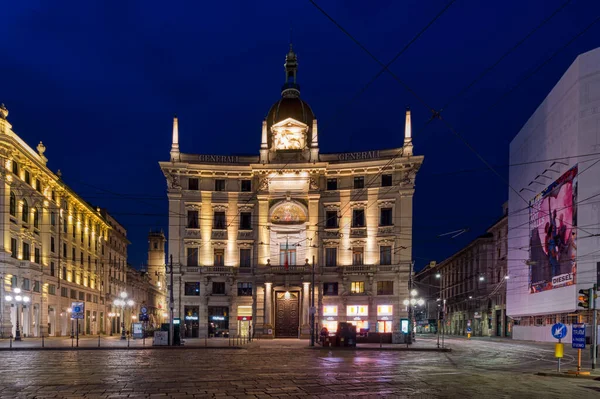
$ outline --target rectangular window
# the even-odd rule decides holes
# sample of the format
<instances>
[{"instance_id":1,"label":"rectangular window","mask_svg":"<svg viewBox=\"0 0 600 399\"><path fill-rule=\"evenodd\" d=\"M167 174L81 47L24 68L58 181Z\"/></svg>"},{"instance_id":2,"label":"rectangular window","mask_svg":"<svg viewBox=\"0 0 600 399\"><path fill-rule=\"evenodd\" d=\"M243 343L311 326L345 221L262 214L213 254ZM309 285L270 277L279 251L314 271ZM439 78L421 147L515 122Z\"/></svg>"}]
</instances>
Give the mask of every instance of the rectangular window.
<instances>
[{"instance_id":1,"label":"rectangular window","mask_svg":"<svg viewBox=\"0 0 600 399\"><path fill-rule=\"evenodd\" d=\"M80 240L81 244L84 244L84 231L85 230L81 229L81 233Z\"/></svg>"},{"instance_id":2,"label":"rectangular window","mask_svg":"<svg viewBox=\"0 0 600 399\"><path fill-rule=\"evenodd\" d=\"M29 291L30 289L30 280L27 278L23 278L22 285L22 289L26 291Z\"/></svg>"},{"instance_id":3,"label":"rectangular window","mask_svg":"<svg viewBox=\"0 0 600 399\"><path fill-rule=\"evenodd\" d=\"M363 265L364 253L364 248L362 247L356 247L352 248L352 255L353 255L352 259L353 265Z\"/></svg>"},{"instance_id":4,"label":"rectangular window","mask_svg":"<svg viewBox=\"0 0 600 399\"><path fill-rule=\"evenodd\" d=\"M41 181L38 179L36 179L35 183L35 187L36 191L41 192Z\"/></svg>"},{"instance_id":5,"label":"rectangular window","mask_svg":"<svg viewBox=\"0 0 600 399\"><path fill-rule=\"evenodd\" d=\"M92 302L92 295L88 293L87 295L86 293L86 301L88 302Z\"/></svg>"},{"instance_id":6,"label":"rectangular window","mask_svg":"<svg viewBox=\"0 0 600 399\"><path fill-rule=\"evenodd\" d=\"M84 257L83 252L80 252L80 263L83 267L84 263Z\"/></svg>"},{"instance_id":7,"label":"rectangular window","mask_svg":"<svg viewBox=\"0 0 600 399\"><path fill-rule=\"evenodd\" d=\"M356 189L360 189L364 188L364 176L356 176L358 177L354 177L354 184L353 188Z\"/></svg>"},{"instance_id":8,"label":"rectangular window","mask_svg":"<svg viewBox=\"0 0 600 399\"><path fill-rule=\"evenodd\" d=\"M55 264L54 262L50 262L50 276L55 276Z\"/></svg>"},{"instance_id":9,"label":"rectangular window","mask_svg":"<svg viewBox=\"0 0 600 399\"><path fill-rule=\"evenodd\" d=\"M212 287L212 292L213 294L224 295L225 293L225 282L213 282Z\"/></svg>"},{"instance_id":10,"label":"rectangular window","mask_svg":"<svg viewBox=\"0 0 600 399\"><path fill-rule=\"evenodd\" d=\"M34 262L38 264L41 264L41 252L39 247L35 247L34 250Z\"/></svg>"},{"instance_id":11,"label":"rectangular window","mask_svg":"<svg viewBox=\"0 0 600 399\"><path fill-rule=\"evenodd\" d=\"M392 226L393 224L392 212L392 208L381 208L380 211L380 226Z\"/></svg>"},{"instance_id":12,"label":"rectangular window","mask_svg":"<svg viewBox=\"0 0 600 399\"><path fill-rule=\"evenodd\" d=\"M290 244L286 246L286 244L280 244L280 265L295 265L296 263L296 247L294 244Z\"/></svg>"},{"instance_id":13,"label":"rectangular window","mask_svg":"<svg viewBox=\"0 0 600 399\"><path fill-rule=\"evenodd\" d=\"M64 267L62 269L62 276L63 280L67 280L67 269L68 268Z\"/></svg>"},{"instance_id":14,"label":"rectangular window","mask_svg":"<svg viewBox=\"0 0 600 399\"><path fill-rule=\"evenodd\" d=\"M336 211L326 211L326 228L338 228L338 212Z\"/></svg>"},{"instance_id":15,"label":"rectangular window","mask_svg":"<svg viewBox=\"0 0 600 399\"><path fill-rule=\"evenodd\" d=\"M214 266L224 266L224 249L214 249Z\"/></svg>"},{"instance_id":16,"label":"rectangular window","mask_svg":"<svg viewBox=\"0 0 600 399\"><path fill-rule=\"evenodd\" d=\"M252 296L252 283L248 282L238 282L237 287L237 295L240 296Z\"/></svg>"},{"instance_id":17,"label":"rectangular window","mask_svg":"<svg viewBox=\"0 0 600 399\"><path fill-rule=\"evenodd\" d=\"M55 252L55 238L51 236L50 247L51 252Z\"/></svg>"},{"instance_id":18,"label":"rectangular window","mask_svg":"<svg viewBox=\"0 0 600 399\"><path fill-rule=\"evenodd\" d=\"M72 261L75 262L76 260L76 252L75 248L72 248Z\"/></svg>"},{"instance_id":19,"label":"rectangular window","mask_svg":"<svg viewBox=\"0 0 600 399\"><path fill-rule=\"evenodd\" d=\"M199 223L198 219L199 213L197 210L188 210L187 213L187 228L199 229Z\"/></svg>"},{"instance_id":20,"label":"rectangular window","mask_svg":"<svg viewBox=\"0 0 600 399\"><path fill-rule=\"evenodd\" d=\"M241 191L244 192L251 192L252 188L251 184L251 180L242 180L241 183Z\"/></svg>"},{"instance_id":21,"label":"rectangular window","mask_svg":"<svg viewBox=\"0 0 600 399\"><path fill-rule=\"evenodd\" d=\"M68 226L66 222L64 223L63 224L63 233L66 234L68 233Z\"/></svg>"},{"instance_id":22,"label":"rectangular window","mask_svg":"<svg viewBox=\"0 0 600 399\"><path fill-rule=\"evenodd\" d=\"M240 249L240 267L251 267L251 249L247 248L244 248Z\"/></svg>"},{"instance_id":23,"label":"rectangular window","mask_svg":"<svg viewBox=\"0 0 600 399\"><path fill-rule=\"evenodd\" d=\"M200 294L200 283L198 282L185 282L185 286L184 287L185 291L185 296L199 296Z\"/></svg>"},{"instance_id":24,"label":"rectangular window","mask_svg":"<svg viewBox=\"0 0 600 399\"><path fill-rule=\"evenodd\" d=\"M18 251L17 245L17 241L15 238L11 238L11 257L16 259L17 257L17 249Z\"/></svg>"},{"instance_id":25,"label":"rectangular window","mask_svg":"<svg viewBox=\"0 0 600 399\"><path fill-rule=\"evenodd\" d=\"M338 294L338 283L336 282L332 282L328 283L323 283L323 295L326 296L337 296Z\"/></svg>"},{"instance_id":26,"label":"rectangular window","mask_svg":"<svg viewBox=\"0 0 600 399\"><path fill-rule=\"evenodd\" d=\"M325 266L330 267L337 266L337 248L333 247L329 247L325 249Z\"/></svg>"},{"instance_id":27,"label":"rectangular window","mask_svg":"<svg viewBox=\"0 0 600 399\"><path fill-rule=\"evenodd\" d=\"M215 191L225 191L225 180L223 179L216 179L215 182Z\"/></svg>"},{"instance_id":28,"label":"rectangular window","mask_svg":"<svg viewBox=\"0 0 600 399\"><path fill-rule=\"evenodd\" d=\"M56 295L56 286L53 284L49 284L48 287L48 294L52 295Z\"/></svg>"},{"instance_id":29,"label":"rectangular window","mask_svg":"<svg viewBox=\"0 0 600 399\"><path fill-rule=\"evenodd\" d=\"M73 299L77 299L77 291L72 289L70 291L70 298Z\"/></svg>"},{"instance_id":30,"label":"rectangular window","mask_svg":"<svg viewBox=\"0 0 600 399\"><path fill-rule=\"evenodd\" d=\"M251 216L252 216L251 212L241 212L240 215L240 230L250 230L252 229L251 220Z\"/></svg>"},{"instance_id":31,"label":"rectangular window","mask_svg":"<svg viewBox=\"0 0 600 399\"><path fill-rule=\"evenodd\" d=\"M353 209L352 218L352 227L356 228L365 227L365 213L364 209Z\"/></svg>"},{"instance_id":32,"label":"rectangular window","mask_svg":"<svg viewBox=\"0 0 600 399\"><path fill-rule=\"evenodd\" d=\"M220 211L216 211L215 213L214 211L213 222L213 228L215 229L219 229L221 230L226 229L226 217L225 212Z\"/></svg>"},{"instance_id":33,"label":"rectangular window","mask_svg":"<svg viewBox=\"0 0 600 399\"><path fill-rule=\"evenodd\" d=\"M197 191L199 190L199 179L197 178L189 178L188 181L188 190L192 190Z\"/></svg>"},{"instance_id":34,"label":"rectangular window","mask_svg":"<svg viewBox=\"0 0 600 399\"><path fill-rule=\"evenodd\" d=\"M383 174L381 177L381 186L383 187L387 187L392 186L392 175L390 174Z\"/></svg>"},{"instance_id":35,"label":"rectangular window","mask_svg":"<svg viewBox=\"0 0 600 399\"><path fill-rule=\"evenodd\" d=\"M327 181L327 189L328 191L337 190L338 188L338 179L336 178L328 178Z\"/></svg>"},{"instance_id":36,"label":"rectangular window","mask_svg":"<svg viewBox=\"0 0 600 399\"><path fill-rule=\"evenodd\" d=\"M51 219L51 225L54 226L56 225L56 213L53 212L52 211L50 215Z\"/></svg>"},{"instance_id":37,"label":"rectangular window","mask_svg":"<svg viewBox=\"0 0 600 399\"><path fill-rule=\"evenodd\" d=\"M364 282L362 281L354 281L356 282L351 282L351 293L356 294L360 294L365 292Z\"/></svg>"},{"instance_id":38,"label":"rectangular window","mask_svg":"<svg viewBox=\"0 0 600 399\"><path fill-rule=\"evenodd\" d=\"M61 296L67 298L68 298L68 288L65 287L61 287Z\"/></svg>"},{"instance_id":39,"label":"rectangular window","mask_svg":"<svg viewBox=\"0 0 600 399\"><path fill-rule=\"evenodd\" d=\"M38 281L34 281L33 290L34 292L38 292L39 294L40 290L40 282Z\"/></svg>"},{"instance_id":40,"label":"rectangular window","mask_svg":"<svg viewBox=\"0 0 600 399\"><path fill-rule=\"evenodd\" d=\"M392 265L391 246L380 246L380 265Z\"/></svg>"},{"instance_id":41,"label":"rectangular window","mask_svg":"<svg viewBox=\"0 0 600 399\"><path fill-rule=\"evenodd\" d=\"M27 184L31 185L31 177L30 172L26 170L25 173L24 177L25 177L24 179Z\"/></svg>"},{"instance_id":42,"label":"rectangular window","mask_svg":"<svg viewBox=\"0 0 600 399\"><path fill-rule=\"evenodd\" d=\"M393 281L378 281L377 284L377 295L393 295Z\"/></svg>"},{"instance_id":43,"label":"rectangular window","mask_svg":"<svg viewBox=\"0 0 600 399\"><path fill-rule=\"evenodd\" d=\"M187 250L187 266L198 266L198 248L196 247L188 247Z\"/></svg>"},{"instance_id":44,"label":"rectangular window","mask_svg":"<svg viewBox=\"0 0 600 399\"><path fill-rule=\"evenodd\" d=\"M23 260L30 261L31 259L30 247L29 243L25 243L24 241L23 246Z\"/></svg>"}]
</instances>

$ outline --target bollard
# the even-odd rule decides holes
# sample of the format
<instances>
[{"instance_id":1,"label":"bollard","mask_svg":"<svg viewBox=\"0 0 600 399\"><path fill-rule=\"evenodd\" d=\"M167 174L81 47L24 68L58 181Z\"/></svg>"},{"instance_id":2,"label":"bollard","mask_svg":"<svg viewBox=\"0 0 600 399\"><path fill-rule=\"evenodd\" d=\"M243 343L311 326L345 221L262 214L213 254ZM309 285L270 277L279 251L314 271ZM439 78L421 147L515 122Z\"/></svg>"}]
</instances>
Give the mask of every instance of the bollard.
<instances>
[{"instance_id":1,"label":"bollard","mask_svg":"<svg viewBox=\"0 0 600 399\"><path fill-rule=\"evenodd\" d=\"M207 347L207 335L205 335L205 347Z\"/></svg>"},{"instance_id":2,"label":"bollard","mask_svg":"<svg viewBox=\"0 0 600 399\"><path fill-rule=\"evenodd\" d=\"M42 348L44 348L44 335L42 332L41 336L42 340Z\"/></svg>"},{"instance_id":3,"label":"bollard","mask_svg":"<svg viewBox=\"0 0 600 399\"><path fill-rule=\"evenodd\" d=\"M72 347L74 347L74 337L71 337L72 343Z\"/></svg>"},{"instance_id":4,"label":"bollard","mask_svg":"<svg viewBox=\"0 0 600 399\"><path fill-rule=\"evenodd\" d=\"M12 334L9 339L10 343L10 349L12 349Z\"/></svg>"},{"instance_id":5,"label":"bollard","mask_svg":"<svg viewBox=\"0 0 600 399\"><path fill-rule=\"evenodd\" d=\"M100 340L101 338L99 333L98 338L98 346L100 349Z\"/></svg>"},{"instance_id":6,"label":"bollard","mask_svg":"<svg viewBox=\"0 0 600 399\"><path fill-rule=\"evenodd\" d=\"M127 348L131 347L130 346L130 338L128 334L127 341Z\"/></svg>"},{"instance_id":7,"label":"bollard","mask_svg":"<svg viewBox=\"0 0 600 399\"><path fill-rule=\"evenodd\" d=\"M382 335L381 333L379 334L380 348L382 348Z\"/></svg>"},{"instance_id":8,"label":"bollard","mask_svg":"<svg viewBox=\"0 0 600 399\"><path fill-rule=\"evenodd\" d=\"M231 336L228 336L228 346L231 346Z\"/></svg>"}]
</instances>

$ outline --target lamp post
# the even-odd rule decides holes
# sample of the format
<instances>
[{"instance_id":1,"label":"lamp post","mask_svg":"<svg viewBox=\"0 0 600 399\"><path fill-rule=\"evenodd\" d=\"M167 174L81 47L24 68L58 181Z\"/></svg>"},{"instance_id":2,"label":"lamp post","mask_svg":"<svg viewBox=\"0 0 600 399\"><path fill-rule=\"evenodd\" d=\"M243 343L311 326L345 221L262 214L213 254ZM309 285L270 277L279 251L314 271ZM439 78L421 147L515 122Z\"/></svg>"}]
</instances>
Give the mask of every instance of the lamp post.
<instances>
[{"instance_id":1,"label":"lamp post","mask_svg":"<svg viewBox=\"0 0 600 399\"><path fill-rule=\"evenodd\" d=\"M412 343L413 338L414 326L414 313L413 309L416 305L421 306L426 302L421 298L415 298L418 294L416 290L412 289L410 293L411 298L403 300L403 304L408 307L409 325L409 343Z\"/></svg>"},{"instance_id":2,"label":"lamp post","mask_svg":"<svg viewBox=\"0 0 600 399\"><path fill-rule=\"evenodd\" d=\"M110 312L108 315L108 316L110 320L110 334L108 335L112 336L113 334L113 325L114 317L118 316L116 315L118 314L114 312Z\"/></svg>"},{"instance_id":3,"label":"lamp post","mask_svg":"<svg viewBox=\"0 0 600 399\"><path fill-rule=\"evenodd\" d=\"M116 307L120 307L121 309L121 340L125 340L126 339L125 330L125 326L124 311L126 307L133 307L134 303L134 301L130 299L128 300L126 299L128 295L127 294L126 292L122 292L121 291L120 296L121 299L115 299L113 303Z\"/></svg>"},{"instance_id":4,"label":"lamp post","mask_svg":"<svg viewBox=\"0 0 600 399\"><path fill-rule=\"evenodd\" d=\"M16 307L16 326L15 341L22 341L21 335L20 328L20 310L19 305L25 306L30 300L29 296L25 295L21 295L21 289L16 287L13 291L15 295L14 297L11 295L6 295L5 298L6 302L14 303Z\"/></svg>"}]
</instances>

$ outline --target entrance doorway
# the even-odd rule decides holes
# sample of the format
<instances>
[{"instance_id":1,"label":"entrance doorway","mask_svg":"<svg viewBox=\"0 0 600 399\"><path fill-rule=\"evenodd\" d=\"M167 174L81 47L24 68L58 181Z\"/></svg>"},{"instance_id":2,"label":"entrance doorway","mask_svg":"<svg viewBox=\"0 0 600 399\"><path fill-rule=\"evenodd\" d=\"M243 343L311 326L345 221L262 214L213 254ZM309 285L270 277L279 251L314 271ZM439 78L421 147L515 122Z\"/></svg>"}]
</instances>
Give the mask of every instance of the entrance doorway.
<instances>
[{"instance_id":1,"label":"entrance doorway","mask_svg":"<svg viewBox=\"0 0 600 399\"><path fill-rule=\"evenodd\" d=\"M276 308L275 331L275 336L278 338L298 338L299 330L299 292L295 291L291 292L288 291L284 292L276 292Z\"/></svg>"}]
</instances>

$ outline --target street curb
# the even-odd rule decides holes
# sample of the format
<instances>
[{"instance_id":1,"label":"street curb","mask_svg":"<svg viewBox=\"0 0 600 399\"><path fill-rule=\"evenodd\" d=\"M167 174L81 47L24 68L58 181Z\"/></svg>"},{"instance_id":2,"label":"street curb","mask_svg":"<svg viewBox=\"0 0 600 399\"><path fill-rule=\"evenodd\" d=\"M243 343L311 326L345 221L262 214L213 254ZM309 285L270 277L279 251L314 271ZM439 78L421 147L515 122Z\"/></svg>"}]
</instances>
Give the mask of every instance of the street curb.
<instances>
[{"instance_id":1,"label":"street curb","mask_svg":"<svg viewBox=\"0 0 600 399\"><path fill-rule=\"evenodd\" d=\"M172 347L166 346L148 346L146 347L48 347L40 348L42 347L32 348L0 348L0 352L23 351L79 351L81 350L86 351L95 350L99 351L106 350L122 350L126 351L159 349L160 350L187 350L222 349L239 350L244 349L243 347L235 346L205 347L195 346L184 347L186 346L176 346Z\"/></svg>"},{"instance_id":2,"label":"street curb","mask_svg":"<svg viewBox=\"0 0 600 399\"><path fill-rule=\"evenodd\" d=\"M552 372L539 372L535 375L550 377L572 378L584 379L600 381L600 376L598 375L580 375L564 373Z\"/></svg>"},{"instance_id":3,"label":"street curb","mask_svg":"<svg viewBox=\"0 0 600 399\"><path fill-rule=\"evenodd\" d=\"M404 348L406 347L398 348L381 348L359 347L323 347L319 346L311 347L309 346L304 349L319 350L331 350L338 351L336 350L345 351L343 350L350 351L396 351L419 352L452 352L452 348Z\"/></svg>"}]
</instances>

